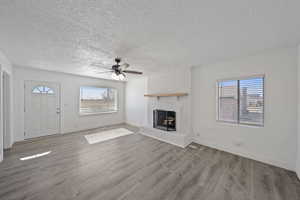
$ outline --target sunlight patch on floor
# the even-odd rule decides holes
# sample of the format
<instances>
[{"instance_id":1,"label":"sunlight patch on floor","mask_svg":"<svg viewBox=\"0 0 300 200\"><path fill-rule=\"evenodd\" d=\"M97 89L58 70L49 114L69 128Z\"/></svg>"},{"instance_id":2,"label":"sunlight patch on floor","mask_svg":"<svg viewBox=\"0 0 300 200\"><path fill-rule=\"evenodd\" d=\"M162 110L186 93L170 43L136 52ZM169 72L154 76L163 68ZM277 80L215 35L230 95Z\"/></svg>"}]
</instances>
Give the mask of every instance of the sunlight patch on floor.
<instances>
[{"instance_id":1,"label":"sunlight patch on floor","mask_svg":"<svg viewBox=\"0 0 300 200\"><path fill-rule=\"evenodd\" d=\"M36 158L41 157L47 155L51 153L51 151L48 151L43 153L37 154L35 154L33 155L20 158L21 161L22 159L22 161Z\"/></svg>"},{"instance_id":2,"label":"sunlight patch on floor","mask_svg":"<svg viewBox=\"0 0 300 200\"><path fill-rule=\"evenodd\" d=\"M85 136L85 137L89 144L93 144L109 140L117 138L123 136L129 135L135 133L124 128L117 128L119 129L114 129L106 131L104 131L97 133L86 135Z\"/></svg>"}]
</instances>

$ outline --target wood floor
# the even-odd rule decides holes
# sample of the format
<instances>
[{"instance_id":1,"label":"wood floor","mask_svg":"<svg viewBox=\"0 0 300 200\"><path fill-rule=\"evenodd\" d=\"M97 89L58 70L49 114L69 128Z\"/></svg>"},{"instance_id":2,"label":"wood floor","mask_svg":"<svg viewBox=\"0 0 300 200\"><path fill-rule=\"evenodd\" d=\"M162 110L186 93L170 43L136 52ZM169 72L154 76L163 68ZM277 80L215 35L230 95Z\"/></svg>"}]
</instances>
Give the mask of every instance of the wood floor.
<instances>
[{"instance_id":1,"label":"wood floor","mask_svg":"<svg viewBox=\"0 0 300 200\"><path fill-rule=\"evenodd\" d=\"M105 129L99 129L91 131L40 138L14 145L11 150L5 152L5 160L0 165L0 200L7 200L13 199L60 200L68 199L93 200L193 200L300 200L300 183L297 179L295 173L203 146L197 145L196 149L190 147L183 149L139 134L135 134L97 144L89 145L83 135ZM51 151L49 155L25 161L19 161L20 157L46 152ZM132 130L137 131L131 127L126 127Z\"/></svg>"}]
</instances>

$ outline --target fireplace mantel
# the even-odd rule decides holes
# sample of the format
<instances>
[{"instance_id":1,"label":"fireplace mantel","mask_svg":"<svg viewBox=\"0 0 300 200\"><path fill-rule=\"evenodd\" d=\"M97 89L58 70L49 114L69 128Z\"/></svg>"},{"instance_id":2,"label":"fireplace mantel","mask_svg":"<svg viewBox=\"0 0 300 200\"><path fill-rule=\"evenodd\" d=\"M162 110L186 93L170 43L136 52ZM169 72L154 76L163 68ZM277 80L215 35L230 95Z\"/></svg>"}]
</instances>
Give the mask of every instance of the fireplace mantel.
<instances>
[{"instance_id":1,"label":"fireplace mantel","mask_svg":"<svg viewBox=\"0 0 300 200\"><path fill-rule=\"evenodd\" d=\"M180 93L162 93L150 94L146 94L143 96L148 97L174 97L187 96L188 94L189 93L184 93L178 92Z\"/></svg>"}]
</instances>

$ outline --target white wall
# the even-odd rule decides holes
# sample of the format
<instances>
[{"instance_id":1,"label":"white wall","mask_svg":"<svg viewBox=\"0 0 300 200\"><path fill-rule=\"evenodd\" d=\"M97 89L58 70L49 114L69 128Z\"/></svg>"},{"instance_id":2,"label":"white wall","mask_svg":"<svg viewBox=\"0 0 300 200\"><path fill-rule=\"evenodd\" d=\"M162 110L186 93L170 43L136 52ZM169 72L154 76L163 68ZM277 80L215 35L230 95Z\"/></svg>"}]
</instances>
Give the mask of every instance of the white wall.
<instances>
[{"instance_id":1,"label":"white wall","mask_svg":"<svg viewBox=\"0 0 300 200\"><path fill-rule=\"evenodd\" d=\"M295 170L297 121L297 48L281 48L262 52L256 55L250 56L228 61L211 64L193 68L192 72L193 112L193 127L195 134L195 139L198 143L206 145L264 162L283 167L288 169ZM265 122L264 127L254 127L221 123L216 121L216 81L220 79L242 77L256 74L265 74Z\"/></svg>"},{"instance_id":2,"label":"white wall","mask_svg":"<svg viewBox=\"0 0 300 200\"><path fill-rule=\"evenodd\" d=\"M126 84L126 88L125 92L126 100L125 99L126 105L126 122L129 124L137 126L141 126L145 125L146 117L147 103L147 98L143 97L145 96L143 95L147 93L147 78L143 77L140 78L132 80L129 80Z\"/></svg>"},{"instance_id":3,"label":"white wall","mask_svg":"<svg viewBox=\"0 0 300 200\"><path fill-rule=\"evenodd\" d=\"M182 92L188 92L189 94L191 87L191 78L190 69L183 68L185 69L175 69L171 71L160 74L149 76L148 81L148 93L163 93Z\"/></svg>"},{"instance_id":4,"label":"white wall","mask_svg":"<svg viewBox=\"0 0 300 200\"><path fill-rule=\"evenodd\" d=\"M298 47L298 69L297 67L298 73L297 72L298 78L298 89L297 87L298 95L298 119L297 123L298 127L297 136L297 156L296 160L297 160L296 168L296 172L300 180L300 44Z\"/></svg>"},{"instance_id":5,"label":"white wall","mask_svg":"<svg viewBox=\"0 0 300 200\"><path fill-rule=\"evenodd\" d=\"M102 126L123 123L125 122L124 107L124 97L125 83L121 82L100 79L77 76L62 73L45 71L19 67L14 67L13 71L14 73L14 93L15 97L14 101L15 109L14 108L15 113L14 122L19 125L15 127L14 136L14 141L19 141L24 139L24 80L32 80L54 82L60 83L61 89L61 132L64 133L94 128ZM80 86L88 86L86 85L99 86L106 86L118 89L118 93L119 103L118 101L119 111L116 113L112 113L95 115L81 116L79 114L79 90Z\"/></svg>"},{"instance_id":6,"label":"white wall","mask_svg":"<svg viewBox=\"0 0 300 200\"><path fill-rule=\"evenodd\" d=\"M7 72L11 77L12 79L12 67L10 62L9 61L1 51L0 52L0 81L1 79L0 87L1 85L0 94L0 161L4 160L3 159L3 150L4 146L3 135L4 135L3 130L3 105L3 98L2 83L3 71ZM12 143L12 126L13 128L12 112L13 108L12 103L9 110L11 119L10 120L10 126L9 135L5 135L5 138L8 144L6 147L9 147ZM12 99L12 86L10 89L10 93L11 95L10 99Z\"/></svg>"}]
</instances>

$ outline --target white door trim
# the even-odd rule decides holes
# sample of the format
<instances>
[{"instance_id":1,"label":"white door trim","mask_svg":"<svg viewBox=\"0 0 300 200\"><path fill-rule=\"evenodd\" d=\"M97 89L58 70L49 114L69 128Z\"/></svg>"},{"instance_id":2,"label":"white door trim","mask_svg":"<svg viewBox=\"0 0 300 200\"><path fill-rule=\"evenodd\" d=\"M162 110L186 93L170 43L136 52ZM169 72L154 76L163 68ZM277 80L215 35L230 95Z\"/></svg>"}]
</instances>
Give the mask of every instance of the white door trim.
<instances>
[{"instance_id":1,"label":"white door trim","mask_svg":"<svg viewBox=\"0 0 300 200\"><path fill-rule=\"evenodd\" d=\"M12 135L11 119L12 121L11 114L11 75L8 73L4 71L3 72L3 113L3 131L4 129L3 136L3 143L4 149L10 148L12 144L12 140L11 133Z\"/></svg>"},{"instance_id":2,"label":"white door trim","mask_svg":"<svg viewBox=\"0 0 300 200\"><path fill-rule=\"evenodd\" d=\"M3 133L3 89L2 82L3 84L2 79L2 68L0 63L0 163L3 159L3 138L4 140Z\"/></svg>"}]
</instances>

